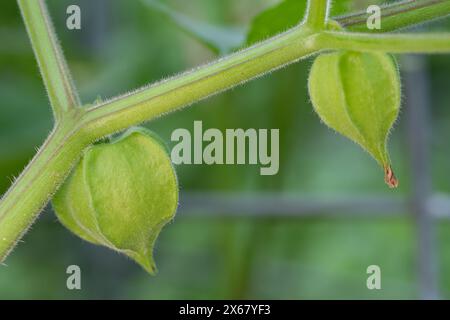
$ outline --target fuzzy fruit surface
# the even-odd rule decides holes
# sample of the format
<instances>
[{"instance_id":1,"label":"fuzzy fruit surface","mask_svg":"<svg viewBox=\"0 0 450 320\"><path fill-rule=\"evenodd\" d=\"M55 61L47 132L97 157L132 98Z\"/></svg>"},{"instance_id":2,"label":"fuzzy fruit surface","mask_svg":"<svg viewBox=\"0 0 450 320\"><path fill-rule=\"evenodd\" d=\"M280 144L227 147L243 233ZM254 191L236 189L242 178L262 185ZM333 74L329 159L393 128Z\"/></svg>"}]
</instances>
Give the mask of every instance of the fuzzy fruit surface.
<instances>
[{"instance_id":1,"label":"fuzzy fruit surface","mask_svg":"<svg viewBox=\"0 0 450 320\"><path fill-rule=\"evenodd\" d=\"M85 151L81 160L53 199L53 206L58 217L64 226L83 239L96 244L105 246L129 256L150 273L154 274L156 269L153 257L153 249L155 241L162 227L174 217L178 202L178 188L176 175L166 150L157 137L148 130L141 128L133 128L112 142L93 145Z\"/></svg>"},{"instance_id":2,"label":"fuzzy fruit surface","mask_svg":"<svg viewBox=\"0 0 450 320\"><path fill-rule=\"evenodd\" d=\"M368 53L347 51L319 55L314 62L309 76L309 92L315 111L326 125L360 145L382 166L385 172L385 181L391 187L396 187L398 183L391 168L389 155L387 149L387 142L390 131L398 116L401 99L401 87L399 74L394 58L384 53Z\"/></svg>"}]
</instances>

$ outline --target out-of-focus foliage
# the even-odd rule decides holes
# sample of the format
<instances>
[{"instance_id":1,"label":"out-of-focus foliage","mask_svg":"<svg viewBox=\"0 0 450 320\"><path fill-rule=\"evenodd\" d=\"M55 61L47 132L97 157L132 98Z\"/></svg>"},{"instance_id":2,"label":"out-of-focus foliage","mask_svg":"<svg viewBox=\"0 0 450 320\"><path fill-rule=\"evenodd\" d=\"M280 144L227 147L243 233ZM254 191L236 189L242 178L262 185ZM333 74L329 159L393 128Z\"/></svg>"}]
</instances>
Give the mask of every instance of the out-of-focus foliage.
<instances>
[{"instance_id":1,"label":"out-of-focus foliage","mask_svg":"<svg viewBox=\"0 0 450 320\"><path fill-rule=\"evenodd\" d=\"M306 10L306 1L290 0L284 0L273 7L263 11L253 19L250 29L247 36L247 43L250 44L266 39L278 33L283 32L301 22ZM332 7L330 14L336 16L347 12L351 6L351 0L336 1Z\"/></svg>"},{"instance_id":2,"label":"out-of-focus foliage","mask_svg":"<svg viewBox=\"0 0 450 320\"><path fill-rule=\"evenodd\" d=\"M195 20L172 9L162 3L158 0L142 0L148 7L165 16L172 22L182 30L186 32L210 48L216 53L225 54L230 52L240 47L243 43L245 39L245 31L243 28L235 27L228 27L212 25L204 22Z\"/></svg>"},{"instance_id":3,"label":"out-of-focus foliage","mask_svg":"<svg viewBox=\"0 0 450 320\"><path fill-rule=\"evenodd\" d=\"M416 231L411 218L383 218L363 215L360 219L339 217L279 219L277 211L269 218L255 220L247 218L219 218L222 208L196 218L183 215L183 202L175 222L164 229L155 247L155 258L158 262L159 275L151 277L121 256L79 240L62 227L49 207L0 269L0 298L354 298L418 298L416 267ZM321 125L310 104L306 87L310 61L303 61L146 125L169 142L171 133L176 128L193 129L193 120L202 120L204 128L280 128L280 170L277 176L260 176L258 166L182 165L177 167L181 192L198 191L235 192L243 195L254 192L281 192L295 196L319 196L326 201L347 193L355 197L368 194L392 195L382 182L380 169L356 146ZM162 16L139 1L105 0L48 0L49 8L83 101L88 104L98 97L109 97L210 61L214 56L209 49L171 24ZM13 178L22 170L51 128L51 114L44 88L15 1L5 1L0 4L0 34L2 41L0 51L0 193L4 192ZM450 192L449 144L450 126L449 56L429 56L425 60L430 78L432 129L430 144L433 184L436 191ZM189 0L169 0L162 3L194 20L231 27L251 25L252 17L280 2L273 0ZM410 192L409 153L405 140L405 122L408 111L406 107L392 136L391 155L402 183L395 196L404 196ZM450 275L446 272L450 265L450 224L442 221L439 225L440 285L443 297L450 298ZM378 264L383 270L383 291L369 291L366 287L366 267L372 264ZM67 5L78 3L82 11L82 30L68 31L65 25ZM82 272L82 291L69 291L66 287L66 267L72 264L80 265ZM449 30L450 23L435 23L426 27ZM360 9L364 1L354 1ZM336 215L347 212L331 212Z\"/></svg>"}]
</instances>

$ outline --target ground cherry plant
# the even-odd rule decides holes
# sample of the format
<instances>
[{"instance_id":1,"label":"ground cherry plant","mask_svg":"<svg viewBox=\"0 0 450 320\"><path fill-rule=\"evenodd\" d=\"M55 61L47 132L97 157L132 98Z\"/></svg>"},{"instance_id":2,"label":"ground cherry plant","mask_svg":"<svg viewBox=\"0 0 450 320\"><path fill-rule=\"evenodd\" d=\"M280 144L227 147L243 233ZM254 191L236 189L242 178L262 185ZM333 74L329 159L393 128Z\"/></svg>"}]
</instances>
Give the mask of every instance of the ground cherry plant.
<instances>
[{"instance_id":1,"label":"ground cherry plant","mask_svg":"<svg viewBox=\"0 0 450 320\"><path fill-rule=\"evenodd\" d=\"M393 54L423 53L428 54L450 54L450 33L421 33L391 32L450 15L450 0L405 0L381 7L382 29L369 31L366 24L369 15L364 11L337 17L329 17L330 8L341 1L308 0L306 13L292 28L262 41L249 41L249 46L212 62L181 74L108 100L82 104L78 95L51 22L44 0L17 0L22 14L50 101L54 116L54 128L35 156L3 196L0 203L0 262L4 260L37 217L44 206L53 198L53 206L60 221L70 230L82 238L93 243L106 246L129 256L152 274L155 269L152 254L154 241L162 227L175 215L178 199L178 186L175 173L163 144L155 134L141 128L129 128L176 110L270 72L309 57L316 56L309 78L309 92L314 109L325 124L362 146L384 168L386 184L395 188L398 183L391 167L386 145L389 132L398 115L401 98L400 78ZM105 138L122 131L126 132L111 139Z\"/></svg>"}]
</instances>

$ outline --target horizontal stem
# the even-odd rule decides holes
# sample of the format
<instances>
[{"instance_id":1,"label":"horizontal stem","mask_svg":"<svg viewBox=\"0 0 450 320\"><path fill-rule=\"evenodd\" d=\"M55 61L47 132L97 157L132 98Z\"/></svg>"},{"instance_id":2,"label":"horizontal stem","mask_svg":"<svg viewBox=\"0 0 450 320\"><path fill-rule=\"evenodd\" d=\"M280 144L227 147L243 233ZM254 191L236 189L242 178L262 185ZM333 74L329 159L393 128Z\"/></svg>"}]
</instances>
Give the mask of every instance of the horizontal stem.
<instances>
[{"instance_id":1,"label":"horizontal stem","mask_svg":"<svg viewBox=\"0 0 450 320\"><path fill-rule=\"evenodd\" d=\"M333 18L337 21L345 28L350 31L373 32L388 32L424 23L450 15L450 0L405 0L397 3L381 6L381 30L371 30L367 28L367 21L369 14L364 11L345 16Z\"/></svg>"},{"instance_id":2,"label":"horizontal stem","mask_svg":"<svg viewBox=\"0 0 450 320\"><path fill-rule=\"evenodd\" d=\"M310 29L301 25L269 40L223 58L211 64L206 65L167 80L119 97L88 109L82 121L82 125L87 127L92 139L94 140L111 133L175 110L182 107L245 82L251 79L286 65L297 61L317 51L314 40L315 34L311 33Z\"/></svg>"},{"instance_id":3,"label":"horizontal stem","mask_svg":"<svg viewBox=\"0 0 450 320\"><path fill-rule=\"evenodd\" d=\"M325 49L341 49L359 51L379 51L393 53L426 53L430 54L439 53L450 53L450 33L404 34L372 34L360 33L338 32L324 32L319 34L316 40L319 46Z\"/></svg>"},{"instance_id":4,"label":"horizontal stem","mask_svg":"<svg viewBox=\"0 0 450 320\"><path fill-rule=\"evenodd\" d=\"M51 104L56 119L60 119L66 110L81 104L60 46L58 41L44 1L42 0L18 0L18 2L34 51Z\"/></svg>"}]
</instances>

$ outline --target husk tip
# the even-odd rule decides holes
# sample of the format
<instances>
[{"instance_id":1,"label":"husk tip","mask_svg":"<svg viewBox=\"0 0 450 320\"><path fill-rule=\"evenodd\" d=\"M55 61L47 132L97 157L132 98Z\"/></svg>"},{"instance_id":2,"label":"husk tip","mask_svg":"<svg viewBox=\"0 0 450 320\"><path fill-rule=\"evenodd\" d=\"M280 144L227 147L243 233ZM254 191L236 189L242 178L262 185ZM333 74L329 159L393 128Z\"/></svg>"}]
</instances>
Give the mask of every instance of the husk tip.
<instances>
[{"instance_id":1,"label":"husk tip","mask_svg":"<svg viewBox=\"0 0 450 320\"><path fill-rule=\"evenodd\" d=\"M397 188L399 183L390 165L386 165L384 169L385 171L385 181L389 188Z\"/></svg>"},{"instance_id":2,"label":"husk tip","mask_svg":"<svg viewBox=\"0 0 450 320\"><path fill-rule=\"evenodd\" d=\"M157 274L157 268L152 256L149 256L145 254L141 254L137 253L130 256L133 260L137 263L146 271L151 275L154 276Z\"/></svg>"}]
</instances>

